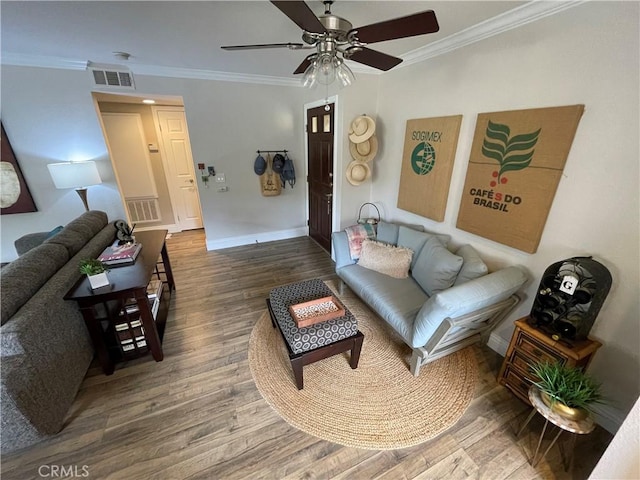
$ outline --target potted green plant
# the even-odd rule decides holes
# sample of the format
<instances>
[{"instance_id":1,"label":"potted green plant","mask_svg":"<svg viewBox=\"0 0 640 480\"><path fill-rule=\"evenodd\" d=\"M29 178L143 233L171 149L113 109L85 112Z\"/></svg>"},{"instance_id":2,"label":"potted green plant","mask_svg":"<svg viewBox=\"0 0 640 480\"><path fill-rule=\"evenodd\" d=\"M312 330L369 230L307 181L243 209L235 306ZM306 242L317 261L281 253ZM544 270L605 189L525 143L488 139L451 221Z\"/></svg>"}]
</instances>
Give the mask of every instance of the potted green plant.
<instances>
[{"instance_id":1,"label":"potted green plant","mask_svg":"<svg viewBox=\"0 0 640 480\"><path fill-rule=\"evenodd\" d=\"M81 260L79 269L82 274L86 274L89 280L92 290L103 286L109 285L109 280L107 274L108 269L99 259L85 259Z\"/></svg>"},{"instance_id":2,"label":"potted green plant","mask_svg":"<svg viewBox=\"0 0 640 480\"><path fill-rule=\"evenodd\" d=\"M579 368L564 365L557 362L539 362L531 365L531 371L539 379L533 384L540 389L542 400L555 412L565 417L576 421L586 418L591 410L592 404L604 402L600 391L601 385L593 380L589 375Z\"/></svg>"}]
</instances>

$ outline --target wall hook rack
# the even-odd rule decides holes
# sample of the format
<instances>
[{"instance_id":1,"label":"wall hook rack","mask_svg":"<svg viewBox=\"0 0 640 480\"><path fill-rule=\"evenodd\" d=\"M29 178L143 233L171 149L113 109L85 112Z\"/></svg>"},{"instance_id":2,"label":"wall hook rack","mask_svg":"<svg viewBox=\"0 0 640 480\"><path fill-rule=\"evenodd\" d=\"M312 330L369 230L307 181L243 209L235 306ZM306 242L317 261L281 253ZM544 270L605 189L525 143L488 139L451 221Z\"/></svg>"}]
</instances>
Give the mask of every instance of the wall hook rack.
<instances>
[{"instance_id":1,"label":"wall hook rack","mask_svg":"<svg viewBox=\"0 0 640 480\"><path fill-rule=\"evenodd\" d=\"M282 153L287 154L288 150L284 149L285 150L258 150L255 152L259 155L262 153Z\"/></svg>"}]
</instances>

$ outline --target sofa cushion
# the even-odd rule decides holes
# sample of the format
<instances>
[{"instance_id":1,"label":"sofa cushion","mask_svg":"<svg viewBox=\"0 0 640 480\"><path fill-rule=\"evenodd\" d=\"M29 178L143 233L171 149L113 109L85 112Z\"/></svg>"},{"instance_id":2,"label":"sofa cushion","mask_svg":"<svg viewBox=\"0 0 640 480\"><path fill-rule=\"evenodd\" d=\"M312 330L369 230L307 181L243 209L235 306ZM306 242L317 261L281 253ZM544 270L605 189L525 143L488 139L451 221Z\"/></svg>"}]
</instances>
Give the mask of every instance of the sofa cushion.
<instances>
[{"instance_id":1,"label":"sofa cushion","mask_svg":"<svg viewBox=\"0 0 640 480\"><path fill-rule=\"evenodd\" d=\"M411 249L414 253L414 255L411 264L411 269L413 269L418 256L421 250L427 241L432 235L424 232L420 232L404 226L400 226L399 229L397 245Z\"/></svg>"},{"instance_id":2,"label":"sofa cushion","mask_svg":"<svg viewBox=\"0 0 640 480\"><path fill-rule=\"evenodd\" d=\"M408 248L414 251L414 254L411 265L411 271L415 266L416 262L420 252L423 247L429 239L436 236L445 248L450 239L450 235L428 233L430 232L417 231L405 226L400 226L399 229L397 245Z\"/></svg>"},{"instance_id":3,"label":"sofa cushion","mask_svg":"<svg viewBox=\"0 0 640 480\"><path fill-rule=\"evenodd\" d=\"M2 294L0 298L0 324L7 322L15 312L25 304L69 259L68 250L61 245L44 243L30 250L0 270L0 281Z\"/></svg>"},{"instance_id":4,"label":"sofa cushion","mask_svg":"<svg viewBox=\"0 0 640 480\"><path fill-rule=\"evenodd\" d=\"M397 244L399 231L400 226L421 232L424 231L423 226L419 225L392 223L381 221L377 225L377 233L376 240L385 243L395 245Z\"/></svg>"},{"instance_id":5,"label":"sofa cushion","mask_svg":"<svg viewBox=\"0 0 640 480\"><path fill-rule=\"evenodd\" d=\"M108 218L105 212L93 210L83 214L69 223L66 227L79 231L87 231L92 237L102 230L108 222ZM114 228L114 236L115 234L115 225Z\"/></svg>"},{"instance_id":6,"label":"sofa cushion","mask_svg":"<svg viewBox=\"0 0 640 480\"><path fill-rule=\"evenodd\" d=\"M395 245L397 244L399 226L396 224L380 221L377 225L377 233L376 237L379 242Z\"/></svg>"},{"instance_id":7,"label":"sofa cushion","mask_svg":"<svg viewBox=\"0 0 640 480\"><path fill-rule=\"evenodd\" d=\"M61 245L67 248L70 257L74 256L85 245L99 232L104 228L107 223L107 217L105 213L100 211L90 211L83 214L69 223L57 234L47 239L44 243L53 243ZM115 227L112 228L115 236Z\"/></svg>"},{"instance_id":8,"label":"sofa cushion","mask_svg":"<svg viewBox=\"0 0 640 480\"><path fill-rule=\"evenodd\" d=\"M362 247L358 264L361 266L395 278L404 278L408 277L408 273L414 251L407 248L400 247L396 247L383 243L366 239L362 243Z\"/></svg>"},{"instance_id":9,"label":"sofa cushion","mask_svg":"<svg viewBox=\"0 0 640 480\"><path fill-rule=\"evenodd\" d=\"M414 319L424 304L429 299L427 295L411 277L398 279L362 267L357 264L341 267L337 272L340 278L346 282L356 295L361 298L399 334L409 343L412 339Z\"/></svg>"},{"instance_id":10,"label":"sofa cushion","mask_svg":"<svg viewBox=\"0 0 640 480\"><path fill-rule=\"evenodd\" d=\"M455 253L463 258L463 263L461 268L453 285L459 285L479 277L486 275L488 272L488 267L476 251L471 245L462 245Z\"/></svg>"},{"instance_id":11,"label":"sofa cushion","mask_svg":"<svg viewBox=\"0 0 640 480\"><path fill-rule=\"evenodd\" d=\"M452 253L443 245L437 237L433 236L424 244L412 270L412 276L425 291L430 296L440 291L447 289L453 285L460 270L463 262L463 258Z\"/></svg>"}]
</instances>

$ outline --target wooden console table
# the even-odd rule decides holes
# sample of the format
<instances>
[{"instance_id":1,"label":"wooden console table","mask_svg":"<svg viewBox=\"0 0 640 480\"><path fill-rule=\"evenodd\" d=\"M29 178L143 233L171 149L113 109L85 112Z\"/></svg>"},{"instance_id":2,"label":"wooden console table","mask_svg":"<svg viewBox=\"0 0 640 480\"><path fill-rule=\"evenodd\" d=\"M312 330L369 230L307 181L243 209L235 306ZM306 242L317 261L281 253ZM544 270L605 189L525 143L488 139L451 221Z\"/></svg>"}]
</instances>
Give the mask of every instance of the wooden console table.
<instances>
[{"instance_id":1,"label":"wooden console table","mask_svg":"<svg viewBox=\"0 0 640 480\"><path fill-rule=\"evenodd\" d=\"M117 362L124 359L116 344L117 339L115 328L117 322L131 323L130 316L126 314L124 307L126 299L134 299L137 305L136 318L143 328L145 345L151 353L155 361L163 361L162 342L171 294L175 286L165 242L167 230L156 230L152 231L136 232L136 241L143 245L134 265L112 268L108 273L110 284L95 290L91 289L88 279L83 275L65 296L65 300L73 300L78 303L102 368L105 374L109 375L113 373ZM159 306L155 319L152 313L147 294L147 286L154 276L162 281L162 287Z\"/></svg>"}]
</instances>

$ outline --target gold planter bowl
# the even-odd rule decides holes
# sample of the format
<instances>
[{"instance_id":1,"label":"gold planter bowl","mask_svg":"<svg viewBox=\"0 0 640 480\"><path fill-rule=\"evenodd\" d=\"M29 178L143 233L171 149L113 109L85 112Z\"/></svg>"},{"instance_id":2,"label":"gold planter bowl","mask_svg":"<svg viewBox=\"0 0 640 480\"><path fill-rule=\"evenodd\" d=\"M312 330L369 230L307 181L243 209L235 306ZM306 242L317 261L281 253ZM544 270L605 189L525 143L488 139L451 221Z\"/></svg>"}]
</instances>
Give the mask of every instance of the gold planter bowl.
<instances>
[{"instance_id":1,"label":"gold planter bowl","mask_svg":"<svg viewBox=\"0 0 640 480\"><path fill-rule=\"evenodd\" d=\"M550 396L545 392L541 390L540 395L543 401L552 411L565 418L569 420L578 421L584 420L588 415L588 411L581 408L573 408L566 405L558 401L553 402Z\"/></svg>"}]
</instances>

